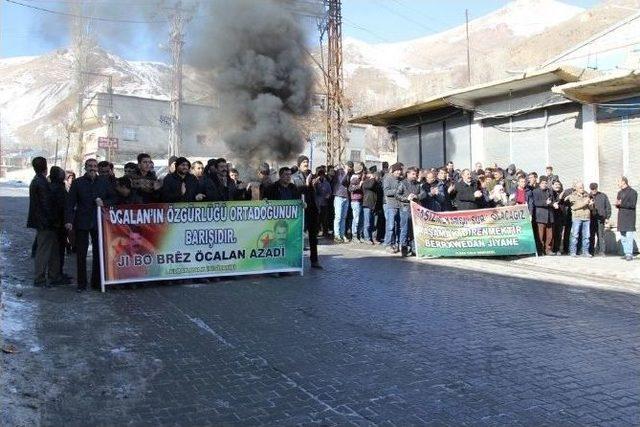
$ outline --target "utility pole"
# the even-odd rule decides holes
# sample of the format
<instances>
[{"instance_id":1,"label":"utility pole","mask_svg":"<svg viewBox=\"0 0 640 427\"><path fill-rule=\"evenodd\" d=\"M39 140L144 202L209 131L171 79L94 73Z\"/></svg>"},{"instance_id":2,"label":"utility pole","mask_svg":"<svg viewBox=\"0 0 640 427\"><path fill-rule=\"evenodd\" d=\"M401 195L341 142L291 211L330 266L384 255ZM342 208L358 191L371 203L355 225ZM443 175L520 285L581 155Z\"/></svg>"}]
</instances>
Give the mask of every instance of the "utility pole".
<instances>
[{"instance_id":1,"label":"utility pole","mask_svg":"<svg viewBox=\"0 0 640 427\"><path fill-rule=\"evenodd\" d=\"M328 45L327 88L327 143L326 148L327 160L327 164L336 165L341 162L344 149L344 127L345 121L343 103L343 78L342 67L343 63L342 50L342 33L341 0L326 0L328 7L328 18L327 23Z\"/></svg>"},{"instance_id":2,"label":"utility pole","mask_svg":"<svg viewBox=\"0 0 640 427\"><path fill-rule=\"evenodd\" d=\"M466 32L466 42L467 64L467 70L468 84L471 85L472 78L471 77L471 71L470 52L470 48L469 25L469 18L468 9L465 9Z\"/></svg>"},{"instance_id":3,"label":"utility pole","mask_svg":"<svg viewBox=\"0 0 640 427\"><path fill-rule=\"evenodd\" d=\"M108 102L107 125L107 136L109 139L109 146L107 150L107 161L111 162L113 154L113 147L110 140L114 137L114 123L113 100L113 80L111 75L108 76L107 93L108 91Z\"/></svg>"},{"instance_id":4,"label":"utility pole","mask_svg":"<svg viewBox=\"0 0 640 427\"><path fill-rule=\"evenodd\" d=\"M187 23L191 20L192 10L187 10L183 9L181 0L177 0L173 9L169 9L170 30L169 37L169 44L172 56L172 72L171 87L170 108L171 122L169 147L168 152L169 156L178 156L180 152L182 144L182 124L181 117L182 95L182 52L184 45L184 30Z\"/></svg>"},{"instance_id":5,"label":"utility pole","mask_svg":"<svg viewBox=\"0 0 640 427\"><path fill-rule=\"evenodd\" d=\"M77 102L77 106L73 128L78 136L77 146L72 160L76 170L80 170L86 148L84 142L84 99L87 86L87 79L86 77L89 66L91 51L95 43L93 36L92 26L90 20L83 17L83 3L79 0L75 0L72 4L72 10L75 15L72 27L72 42L71 51L74 62L73 66L74 84L76 90Z\"/></svg>"}]
</instances>

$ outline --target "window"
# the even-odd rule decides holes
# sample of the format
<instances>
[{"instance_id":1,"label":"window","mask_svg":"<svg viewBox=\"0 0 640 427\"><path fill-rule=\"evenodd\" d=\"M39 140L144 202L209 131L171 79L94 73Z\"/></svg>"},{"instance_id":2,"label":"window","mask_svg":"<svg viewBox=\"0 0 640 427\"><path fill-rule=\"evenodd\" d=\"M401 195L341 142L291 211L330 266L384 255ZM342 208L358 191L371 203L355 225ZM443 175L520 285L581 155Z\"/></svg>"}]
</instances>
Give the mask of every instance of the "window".
<instances>
[{"instance_id":1,"label":"window","mask_svg":"<svg viewBox=\"0 0 640 427\"><path fill-rule=\"evenodd\" d=\"M207 135L203 134L197 134L196 136L197 144L200 145L205 145L207 142Z\"/></svg>"},{"instance_id":2,"label":"window","mask_svg":"<svg viewBox=\"0 0 640 427\"><path fill-rule=\"evenodd\" d=\"M133 127L124 127L123 130L123 140L128 141L137 141L137 129Z\"/></svg>"},{"instance_id":3,"label":"window","mask_svg":"<svg viewBox=\"0 0 640 427\"><path fill-rule=\"evenodd\" d=\"M351 155L350 157L351 161L355 162L359 162L362 161L361 158L361 151L359 150L351 150Z\"/></svg>"}]
</instances>

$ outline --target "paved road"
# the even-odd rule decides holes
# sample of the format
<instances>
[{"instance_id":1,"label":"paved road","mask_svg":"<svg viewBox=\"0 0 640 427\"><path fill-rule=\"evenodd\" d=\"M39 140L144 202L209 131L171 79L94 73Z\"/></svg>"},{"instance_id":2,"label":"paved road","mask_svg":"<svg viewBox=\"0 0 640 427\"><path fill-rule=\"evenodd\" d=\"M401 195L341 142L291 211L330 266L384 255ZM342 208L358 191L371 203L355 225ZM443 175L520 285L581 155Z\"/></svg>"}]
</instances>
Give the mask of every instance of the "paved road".
<instances>
[{"instance_id":1,"label":"paved road","mask_svg":"<svg viewBox=\"0 0 640 427\"><path fill-rule=\"evenodd\" d=\"M254 277L209 284L145 287L140 289L78 294L70 287L48 290L27 287L30 264L27 254L31 238L22 228L25 198L0 198L4 264L5 337L23 351L2 357L7 367L2 384L9 386L2 421L9 422L32 408L31 419L46 425L205 424L268 425L322 424L327 425L636 425L640 424L640 297L635 293L581 287L422 264L343 246L324 247L321 253L326 270L301 277ZM21 319L6 318L17 313Z\"/></svg>"}]
</instances>

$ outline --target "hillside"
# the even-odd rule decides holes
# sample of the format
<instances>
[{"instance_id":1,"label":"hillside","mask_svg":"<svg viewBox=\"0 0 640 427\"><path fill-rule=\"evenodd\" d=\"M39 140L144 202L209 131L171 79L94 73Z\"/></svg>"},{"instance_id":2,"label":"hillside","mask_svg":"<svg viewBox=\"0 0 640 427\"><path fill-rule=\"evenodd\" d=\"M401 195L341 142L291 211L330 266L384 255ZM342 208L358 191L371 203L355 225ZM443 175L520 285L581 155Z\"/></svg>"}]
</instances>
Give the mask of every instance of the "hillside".
<instances>
[{"instance_id":1,"label":"hillside","mask_svg":"<svg viewBox=\"0 0 640 427\"><path fill-rule=\"evenodd\" d=\"M612 0L586 11L555 0L514 0L504 7L470 22L471 80L473 84L506 77L506 71L538 66L549 58L595 34L631 13L626 7L637 7L638 0ZM370 44L347 37L343 42L344 58L345 93L351 116L399 105L468 84L465 29L462 25L437 34L399 43ZM73 86L73 57L68 50L59 50L37 57L9 58L0 59L0 111L2 115L3 150L19 147L45 147L64 134L64 124L72 118L77 105L77 95ZM169 100L170 66L154 62L127 61L98 48L91 56L90 67L93 72L112 76L115 93ZM212 105L215 99L209 72L185 66L184 93L185 101ZM106 77L92 74L88 79L87 96L97 91L106 91ZM318 91L322 91L322 75L318 71ZM314 52L317 61L321 58L318 52Z\"/></svg>"}]
</instances>

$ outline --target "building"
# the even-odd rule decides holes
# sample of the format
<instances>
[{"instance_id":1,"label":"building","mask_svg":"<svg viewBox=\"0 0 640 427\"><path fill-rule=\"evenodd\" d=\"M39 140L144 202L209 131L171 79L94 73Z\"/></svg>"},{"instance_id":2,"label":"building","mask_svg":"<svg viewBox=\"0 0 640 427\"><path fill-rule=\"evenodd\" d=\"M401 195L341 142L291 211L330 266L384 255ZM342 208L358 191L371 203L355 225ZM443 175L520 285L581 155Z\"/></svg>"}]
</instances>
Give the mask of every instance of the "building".
<instances>
[{"instance_id":1,"label":"building","mask_svg":"<svg viewBox=\"0 0 640 427\"><path fill-rule=\"evenodd\" d=\"M564 176L582 179L585 170L581 162L577 163L572 159L583 157L582 135L575 130L581 128L582 113L580 104L552 91L552 87L579 80L584 71L559 67L554 69L531 72L507 79L457 90L431 97L417 104L354 119L353 123L386 126L397 142L398 161L424 168L443 165L447 161L453 161L457 168L470 168L475 162L494 163L505 166L512 163L525 170L542 170L554 158L557 172Z\"/></svg>"},{"instance_id":2,"label":"building","mask_svg":"<svg viewBox=\"0 0 640 427\"><path fill-rule=\"evenodd\" d=\"M640 189L640 70L622 71L604 76L593 77L593 73L567 66L529 72L517 77L461 89L431 97L419 103L352 119L353 123L387 127L397 142L398 161L423 168L440 166L451 160L457 168L469 168L477 162L505 167L512 163L522 170L544 172L546 165L552 165L566 187L576 180L599 183L601 189L614 203L617 192L617 179L623 174L628 177L631 185Z\"/></svg>"},{"instance_id":3,"label":"building","mask_svg":"<svg viewBox=\"0 0 640 427\"><path fill-rule=\"evenodd\" d=\"M149 153L153 158L168 157L170 113L168 101L134 96L101 93L97 93L85 110L84 123L84 131L85 153L95 155L101 159L108 158L107 150L98 148L98 137L108 137L108 116L111 110L114 116L113 125L113 137L118 138L118 148L112 152L111 162L121 163L133 160L139 152ZM223 142L215 124L216 116L216 108L204 105L183 103L182 112L182 140L181 155L199 157L231 157L228 149Z\"/></svg>"},{"instance_id":4,"label":"building","mask_svg":"<svg viewBox=\"0 0 640 427\"><path fill-rule=\"evenodd\" d=\"M346 144L342 156L344 163L348 160L356 162L360 161L365 162L368 160L365 150L365 139L366 127L361 125L351 124L347 129L347 133ZM326 165L326 132L312 132L305 146L304 154L309 157L312 168L322 165ZM374 160L368 163L375 163Z\"/></svg>"}]
</instances>

